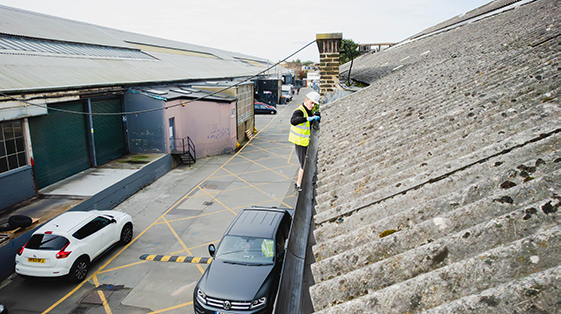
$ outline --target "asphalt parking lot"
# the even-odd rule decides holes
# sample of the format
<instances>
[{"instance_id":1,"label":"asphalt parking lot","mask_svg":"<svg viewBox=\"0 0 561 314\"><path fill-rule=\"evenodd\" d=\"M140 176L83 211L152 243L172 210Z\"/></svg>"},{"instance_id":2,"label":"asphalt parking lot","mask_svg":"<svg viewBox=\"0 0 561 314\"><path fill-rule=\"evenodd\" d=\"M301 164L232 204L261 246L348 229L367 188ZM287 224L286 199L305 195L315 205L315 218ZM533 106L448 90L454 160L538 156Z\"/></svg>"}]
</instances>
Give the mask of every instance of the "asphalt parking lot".
<instances>
[{"instance_id":1,"label":"asphalt parking lot","mask_svg":"<svg viewBox=\"0 0 561 314\"><path fill-rule=\"evenodd\" d=\"M35 280L25 280L15 275L0 288L0 295L16 300L11 304L9 313L193 313L192 296L195 285L206 268L206 260L209 256L207 248L209 244L218 242L225 230L234 218L243 208L254 205L293 208L296 201L296 193L292 190L299 164L293 150L293 144L288 142L289 120L294 109L303 102L307 89L303 89L289 105L278 105L278 115L256 115L257 135L236 153L200 159L192 166L180 166L137 193L114 209L130 213L135 224L134 239L129 245L116 247L92 264L87 279L78 286L59 281ZM155 255L163 255L159 261L150 260ZM204 259L188 258L184 256L204 257Z\"/></svg>"}]
</instances>

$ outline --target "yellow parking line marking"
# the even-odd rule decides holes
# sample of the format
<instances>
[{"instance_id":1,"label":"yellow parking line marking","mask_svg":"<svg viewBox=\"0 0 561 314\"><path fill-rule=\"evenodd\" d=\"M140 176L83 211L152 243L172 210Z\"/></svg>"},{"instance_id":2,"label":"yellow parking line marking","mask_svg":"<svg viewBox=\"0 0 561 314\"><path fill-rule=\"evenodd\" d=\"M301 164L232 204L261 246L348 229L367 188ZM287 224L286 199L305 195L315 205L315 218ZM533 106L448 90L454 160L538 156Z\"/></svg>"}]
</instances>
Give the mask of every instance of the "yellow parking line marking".
<instances>
[{"instance_id":1,"label":"yellow parking line marking","mask_svg":"<svg viewBox=\"0 0 561 314\"><path fill-rule=\"evenodd\" d=\"M268 201L274 200L272 201L278 201L285 206L290 207L289 205L276 198L272 197L271 195L260 189L255 185L252 184L248 182L242 178L234 175L237 178L245 183L251 187L252 187L266 195L272 199ZM226 171L230 172L227 170L226 170Z\"/></svg>"},{"instance_id":2,"label":"yellow parking line marking","mask_svg":"<svg viewBox=\"0 0 561 314\"><path fill-rule=\"evenodd\" d=\"M207 246L211 244L214 244L220 242L220 240L218 240L204 244L203 244L193 247L190 248L193 249ZM182 252L184 252L184 250L180 250L180 251L173 252L169 255L173 255L178 254Z\"/></svg>"},{"instance_id":3,"label":"yellow parking line marking","mask_svg":"<svg viewBox=\"0 0 561 314\"><path fill-rule=\"evenodd\" d=\"M282 166L277 167L268 169L262 169L250 171L246 171L242 173L234 173L234 175L238 175L251 174L273 170L281 170L287 168L288 168L291 166L299 166L299 164L295 163L290 163L289 161L288 165ZM230 177L233 175L231 174L224 174L226 175L222 175L213 177L213 179L226 178Z\"/></svg>"},{"instance_id":4,"label":"yellow parking line marking","mask_svg":"<svg viewBox=\"0 0 561 314\"><path fill-rule=\"evenodd\" d=\"M191 305L193 304L192 300L191 302L189 302L182 304L167 308L151 312L147 313L150 314L154 314L161 313L176 309Z\"/></svg>"},{"instance_id":5,"label":"yellow parking line marking","mask_svg":"<svg viewBox=\"0 0 561 314\"><path fill-rule=\"evenodd\" d=\"M229 211L232 212L236 217L237 215L237 213L236 213L227 206L217 199L210 193L204 189L199 187L199 189L205 193L209 196L215 201L221 205Z\"/></svg>"},{"instance_id":6,"label":"yellow parking line marking","mask_svg":"<svg viewBox=\"0 0 561 314\"><path fill-rule=\"evenodd\" d=\"M259 205L267 203L273 201L277 201L284 205L287 205L288 209L290 207L281 200L282 199L274 198L276 199L272 199L256 203L252 203L252 205ZM233 208L234 210L246 208L249 206L245 205L242 205L244 206L240 206ZM291 196L283 198L283 199L296 197L296 195L291 195Z\"/></svg>"},{"instance_id":7,"label":"yellow parking line marking","mask_svg":"<svg viewBox=\"0 0 561 314\"><path fill-rule=\"evenodd\" d=\"M269 150L256 146L252 144L252 148L253 147L257 149L256 151L263 151L271 154L278 157L279 158L285 159L288 157L280 155Z\"/></svg>"},{"instance_id":8,"label":"yellow parking line marking","mask_svg":"<svg viewBox=\"0 0 561 314\"><path fill-rule=\"evenodd\" d=\"M175 219L173 220L168 220L169 223L174 222L198 218L215 214L226 212L232 210L226 209L218 211L215 211L217 212L208 213L200 215L188 217ZM164 222L160 223L157 224L163 224Z\"/></svg>"},{"instance_id":9,"label":"yellow parking line marking","mask_svg":"<svg viewBox=\"0 0 561 314\"><path fill-rule=\"evenodd\" d=\"M191 253L183 241L179 236L173 227L169 224L168 220L164 217L162 218L170 230L176 238L176 239L187 253L190 254L192 254Z\"/></svg>"},{"instance_id":10,"label":"yellow parking line marking","mask_svg":"<svg viewBox=\"0 0 561 314\"><path fill-rule=\"evenodd\" d=\"M97 291L103 306L106 313L108 314L112 314L112 312L109 306L108 305L107 298L106 300L104 293L101 291L99 290ZM94 284L96 288L100 286L97 276L94 276L93 278Z\"/></svg>"},{"instance_id":11,"label":"yellow parking line marking","mask_svg":"<svg viewBox=\"0 0 561 314\"><path fill-rule=\"evenodd\" d=\"M263 165L247 158L248 157L240 156L243 158L247 159L248 161L261 167L276 174L280 175L286 178L288 178L287 176L274 170Z\"/></svg>"},{"instance_id":12,"label":"yellow parking line marking","mask_svg":"<svg viewBox=\"0 0 561 314\"><path fill-rule=\"evenodd\" d=\"M99 273L97 274L101 274L117 270L121 269L126 268L140 264L147 262L145 261L139 261L141 262L137 262L121 266L105 270L97 272Z\"/></svg>"},{"instance_id":13,"label":"yellow parking line marking","mask_svg":"<svg viewBox=\"0 0 561 314\"><path fill-rule=\"evenodd\" d=\"M295 147L293 146L290 152L289 156L287 160L287 164L290 164L290 161L293 153L295 149Z\"/></svg>"},{"instance_id":14,"label":"yellow parking line marking","mask_svg":"<svg viewBox=\"0 0 561 314\"><path fill-rule=\"evenodd\" d=\"M62 298L56 302L50 307L43 312L41 313L44 314L45 314L49 312L65 300L72 295L78 290L79 290L91 277L92 279L93 273L88 279L83 281L76 287Z\"/></svg>"},{"instance_id":15,"label":"yellow parking line marking","mask_svg":"<svg viewBox=\"0 0 561 314\"><path fill-rule=\"evenodd\" d=\"M194 191L201 188L199 184L189 191L186 195L182 197L171 206L147 227L141 232L130 242L110 258L91 275L86 279L80 283L72 290L44 311L41 314L47 314L75 293L87 282L91 279L94 278L110 264L114 260L124 252L124 251L149 230L161 219L185 200ZM204 180L201 183L213 177L219 170L224 170L224 166L236 157L241 154L251 141L263 131L259 131L253 139L251 139L235 154L227 160L224 164L219 167ZM151 313L158 313L192 304L191 302L164 310L157 311ZM265 130L275 119L275 117L261 130ZM203 273L202 267L197 264L199 270ZM281 112L285 110L285 107Z\"/></svg>"},{"instance_id":16,"label":"yellow parking line marking","mask_svg":"<svg viewBox=\"0 0 561 314\"><path fill-rule=\"evenodd\" d=\"M98 290L98 294L102 302L105 312L109 314L112 314L112 312L105 297L105 296L102 291Z\"/></svg>"},{"instance_id":17,"label":"yellow parking line marking","mask_svg":"<svg viewBox=\"0 0 561 314\"><path fill-rule=\"evenodd\" d=\"M177 240L184 249L187 254L192 255L191 251L189 250L183 241L179 236L175 230L167 220L165 216L161 218L167 223L168 227L172 232L173 233ZM204 273L204 269L198 264L197 263L197 267L201 273L202 274Z\"/></svg>"}]
</instances>

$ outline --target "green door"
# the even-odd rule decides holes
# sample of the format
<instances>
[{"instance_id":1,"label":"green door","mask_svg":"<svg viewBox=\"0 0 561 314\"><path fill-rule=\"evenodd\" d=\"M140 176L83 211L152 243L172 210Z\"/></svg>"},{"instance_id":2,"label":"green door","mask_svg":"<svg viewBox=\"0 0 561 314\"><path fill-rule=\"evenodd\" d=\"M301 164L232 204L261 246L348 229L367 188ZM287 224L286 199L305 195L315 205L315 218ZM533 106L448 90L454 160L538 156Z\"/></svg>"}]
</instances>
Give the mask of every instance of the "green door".
<instances>
[{"instance_id":1,"label":"green door","mask_svg":"<svg viewBox=\"0 0 561 314\"><path fill-rule=\"evenodd\" d=\"M93 121L94 136L96 163L98 166L109 161L119 157L126 153L125 137L123 128L122 115L97 115L93 114ZM121 102L119 98L111 98L113 99L100 100L91 102L92 113L118 113L122 112L121 107Z\"/></svg>"},{"instance_id":2,"label":"green door","mask_svg":"<svg viewBox=\"0 0 561 314\"><path fill-rule=\"evenodd\" d=\"M47 115L29 118L29 125L32 144L37 184L39 189L61 180L72 175L87 169L90 167L86 129L86 116L82 114L76 114L57 111L50 108L67 110L77 112L84 112L84 107L82 102L73 102L69 103L48 105L49 109Z\"/></svg>"}]
</instances>

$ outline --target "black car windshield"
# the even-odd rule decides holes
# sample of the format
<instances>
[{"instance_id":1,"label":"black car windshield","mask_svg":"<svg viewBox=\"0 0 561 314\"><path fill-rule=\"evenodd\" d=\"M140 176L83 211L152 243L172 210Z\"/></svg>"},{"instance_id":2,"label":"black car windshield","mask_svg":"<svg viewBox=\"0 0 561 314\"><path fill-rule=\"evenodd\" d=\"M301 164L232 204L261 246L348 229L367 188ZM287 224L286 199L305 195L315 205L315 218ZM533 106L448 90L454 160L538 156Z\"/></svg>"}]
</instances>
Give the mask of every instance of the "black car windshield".
<instances>
[{"instance_id":1,"label":"black car windshield","mask_svg":"<svg viewBox=\"0 0 561 314\"><path fill-rule=\"evenodd\" d=\"M258 238L254 237L234 236L226 235L220 244L215 256L215 259L219 259L232 262L246 264L272 264L275 251L274 239Z\"/></svg>"}]
</instances>

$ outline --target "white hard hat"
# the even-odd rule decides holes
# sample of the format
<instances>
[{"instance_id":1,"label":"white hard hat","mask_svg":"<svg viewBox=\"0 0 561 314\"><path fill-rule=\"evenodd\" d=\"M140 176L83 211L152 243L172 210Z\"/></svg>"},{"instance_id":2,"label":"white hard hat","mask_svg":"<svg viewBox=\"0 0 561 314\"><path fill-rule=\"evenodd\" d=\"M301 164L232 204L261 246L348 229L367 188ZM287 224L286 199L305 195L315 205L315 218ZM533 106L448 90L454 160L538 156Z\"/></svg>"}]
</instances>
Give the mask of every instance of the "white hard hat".
<instances>
[{"instance_id":1,"label":"white hard hat","mask_svg":"<svg viewBox=\"0 0 561 314\"><path fill-rule=\"evenodd\" d=\"M306 96L308 98L313 102L316 104L319 104L320 96L318 92L312 91L313 92L309 92Z\"/></svg>"}]
</instances>

